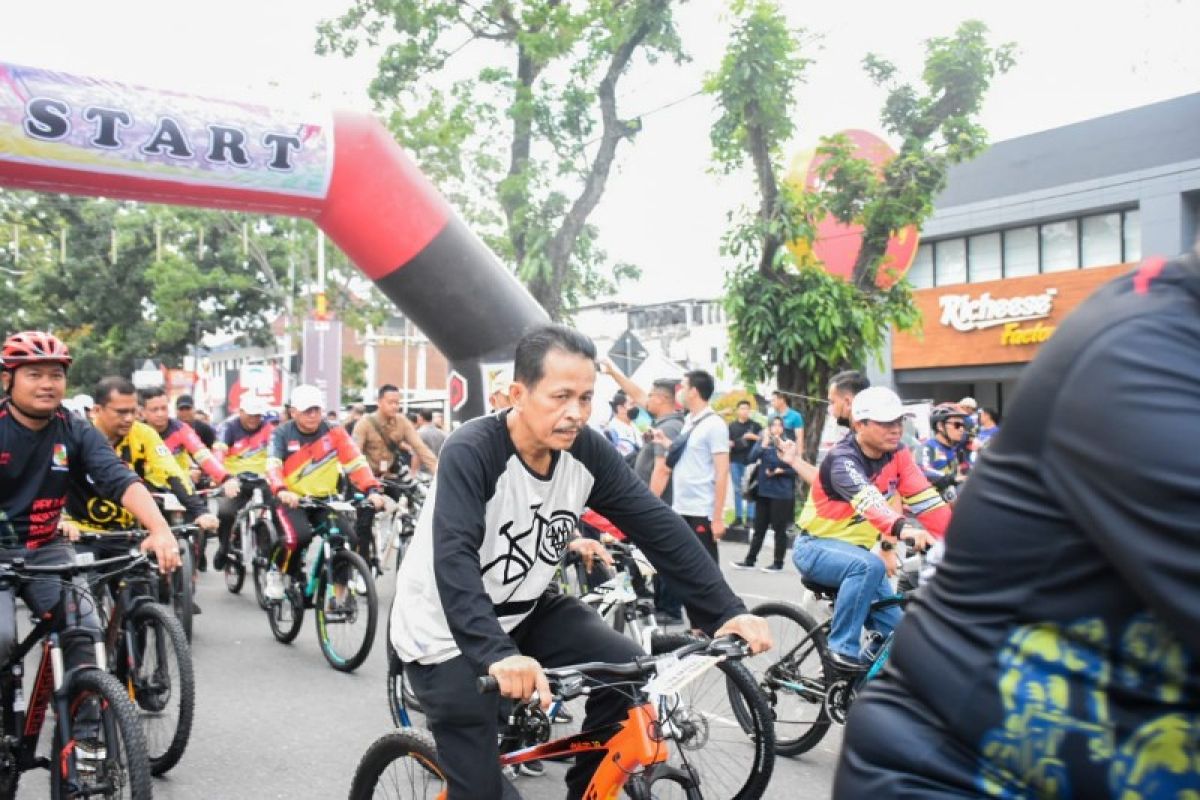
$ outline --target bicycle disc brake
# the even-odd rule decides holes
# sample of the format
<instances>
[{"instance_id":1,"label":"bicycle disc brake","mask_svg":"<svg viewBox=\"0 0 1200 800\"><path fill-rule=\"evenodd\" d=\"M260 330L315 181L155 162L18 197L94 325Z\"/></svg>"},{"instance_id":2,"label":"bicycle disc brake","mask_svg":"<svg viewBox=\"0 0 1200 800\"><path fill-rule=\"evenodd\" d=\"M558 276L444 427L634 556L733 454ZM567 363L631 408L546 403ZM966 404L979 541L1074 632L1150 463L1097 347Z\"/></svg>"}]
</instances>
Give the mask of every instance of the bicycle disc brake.
<instances>
[{"instance_id":1,"label":"bicycle disc brake","mask_svg":"<svg viewBox=\"0 0 1200 800\"><path fill-rule=\"evenodd\" d=\"M842 678L830 684L826 692L826 710L831 720L840 725L845 724L849 710L856 696L856 688L852 680Z\"/></svg>"},{"instance_id":2,"label":"bicycle disc brake","mask_svg":"<svg viewBox=\"0 0 1200 800\"><path fill-rule=\"evenodd\" d=\"M706 716L687 704L681 704L668 714L666 719L661 722L661 734L663 738L669 738L674 740L680 748L690 750L699 750L707 745L710 735L710 724Z\"/></svg>"}]
</instances>

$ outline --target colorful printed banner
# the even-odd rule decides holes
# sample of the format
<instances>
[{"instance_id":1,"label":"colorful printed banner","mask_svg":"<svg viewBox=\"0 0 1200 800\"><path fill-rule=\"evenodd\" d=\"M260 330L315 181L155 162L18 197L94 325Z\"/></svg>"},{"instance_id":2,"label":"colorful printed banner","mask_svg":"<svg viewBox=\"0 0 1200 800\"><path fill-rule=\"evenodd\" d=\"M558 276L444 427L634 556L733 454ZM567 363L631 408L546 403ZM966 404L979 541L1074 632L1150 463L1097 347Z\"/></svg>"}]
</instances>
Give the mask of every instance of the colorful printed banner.
<instances>
[{"instance_id":1,"label":"colorful printed banner","mask_svg":"<svg viewBox=\"0 0 1200 800\"><path fill-rule=\"evenodd\" d=\"M324 199L328 189L334 153L332 119L316 122L254 104L202 98L37 69L0 63L0 160L232 189L241 189Z\"/></svg>"}]
</instances>

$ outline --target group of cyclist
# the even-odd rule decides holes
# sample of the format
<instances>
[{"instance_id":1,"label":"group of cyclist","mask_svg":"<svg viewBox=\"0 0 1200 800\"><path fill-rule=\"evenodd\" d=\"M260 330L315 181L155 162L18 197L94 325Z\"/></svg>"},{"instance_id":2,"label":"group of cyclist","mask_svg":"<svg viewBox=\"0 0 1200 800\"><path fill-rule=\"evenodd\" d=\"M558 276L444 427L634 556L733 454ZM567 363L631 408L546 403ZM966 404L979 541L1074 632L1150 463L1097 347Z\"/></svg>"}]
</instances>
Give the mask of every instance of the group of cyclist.
<instances>
[{"instance_id":1,"label":"group of cyclist","mask_svg":"<svg viewBox=\"0 0 1200 800\"><path fill-rule=\"evenodd\" d=\"M937 577L911 608L884 672L854 705L834 790L836 798L1085 796L1182 797L1200 791L1195 654L1200 648L1192 596L1199 573L1192 548L1198 447L1187 446L1200 389L1200 259L1191 254L1174 262L1153 261L1104 288L1063 325L1025 377L1002 435L977 462L963 451L974 413L960 405L935 407L923 464L901 443L906 412L895 392L838 376L829 386L830 411L851 430L819 464L802 512L792 560L803 576L837 594L829 644L833 669L861 673L878 639L898 622L893 614L871 614L871 601L886 592L897 540L923 548L943 538L952 542ZM597 510L627 533L683 595L692 625L710 634L738 633L755 653L772 646L765 621L748 613L687 525L640 483L613 446L588 426L596 373L593 343L569 328L550 324L530 332L518 344L507 410L465 423L446 443L410 548L397 574L390 639L428 716L451 798L517 797L497 764L497 699L474 692L475 678L490 674L508 699L550 701L544 666L637 657L636 647L575 600L549 588L584 507ZM288 571L306 537L298 497L334 490L341 472L379 508L383 488L346 431L324 422L319 391L298 388L292 421L273 427L250 397L224 427L211 458L167 421L157 395L143 398L142 424L128 386L113 379L97 389L94 426L61 409L71 355L51 335L24 332L5 341L0 376L0 559L69 560L64 511L83 525L141 524L163 571L179 563L175 540L144 483L162 480L199 522L205 516L174 450L221 486L218 563L228 551L230 526L243 495L233 475L247 470L268 476L284 537L277 566ZM585 729L619 720L629 700L612 691L595 691L587 701ZM568 774L569 797L581 797L598 758L579 756ZM1121 458L1148 445L1155 455L1119 470ZM1 614L0 647L11 646L11 613ZM1127 415L1125 430L1101 424L1113 408ZM803 465L795 444L780 443L780 458ZM1151 404L1170 424L1146 415L1147 386L1156 392ZM24 601L38 611L50 600L31 589ZM90 658L77 648L68 659Z\"/></svg>"}]
</instances>

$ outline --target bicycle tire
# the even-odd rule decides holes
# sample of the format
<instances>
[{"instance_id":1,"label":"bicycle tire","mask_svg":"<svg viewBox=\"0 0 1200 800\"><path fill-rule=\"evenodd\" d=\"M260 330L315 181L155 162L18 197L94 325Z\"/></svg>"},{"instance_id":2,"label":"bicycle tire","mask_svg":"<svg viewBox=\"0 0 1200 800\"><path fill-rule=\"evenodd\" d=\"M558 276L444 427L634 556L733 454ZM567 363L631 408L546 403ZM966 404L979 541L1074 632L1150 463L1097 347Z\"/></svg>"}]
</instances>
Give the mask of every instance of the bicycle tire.
<instances>
[{"instance_id":1,"label":"bicycle tire","mask_svg":"<svg viewBox=\"0 0 1200 800\"><path fill-rule=\"evenodd\" d=\"M301 630L304 614L304 603L303 590L300 584L290 576L284 576L285 587L283 600L267 602L266 612L272 633L280 643L288 644L295 640Z\"/></svg>"},{"instance_id":2,"label":"bicycle tire","mask_svg":"<svg viewBox=\"0 0 1200 800\"><path fill-rule=\"evenodd\" d=\"M317 582L316 629L321 651L330 665L338 671L351 672L364 662L372 647L378 621L378 599L370 567L360 555L348 550L337 550ZM343 607L350 610L330 613L326 605L333 595L327 583L327 575L337 575L340 569L346 571L348 583ZM363 582L365 592L354 591L351 583L356 573ZM336 635L342 631L349 631L354 624L356 633L343 637ZM365 628L356 625L364 610L366 614ZM339 645L336 640L343 638L346 646Z\"/></svg>"},{"instance_id":3,"label":"bicycle tire","mask_svg":"<svg viewBox=\"0 0 1200 800\"><path fill-rule=\"evenodd\" d=\"M239 594L244 585L246 574L246 563L247 559L243 546L246 540L245 529L248 522L243 515L238 520L230 533L230 542L224 570L225 583L228 591L233 594Z\"/></svg>"},{"instance_id":4,"label":"bicycle tire","mask_svg":"<svg viewBox=\"0 0 1200 800\"><path fill-rule=\"evenodd\" d=\"M691 766L699 776L701 795L714 800L758 800L766 790L773 772L775 757L775 740L772 712L752 673L741 662L727 660L720 663L683 688L675 705L667 707L663 727L674 731L669 763L677 767ZM654 638L655 654L669 652L696 640L687 634L666 634ZM685 796L683 787L659 787L652 794L661 800ZM744 721L732 710L741 704Z\"/></svg>"},{"instance_id":5,"label":"bicycle tire","mask_svg":"<svg viewBox=\"0 0 1200 800\"><path fill-rule=\"evenodd\" d=\"M180 547L180 566L170 575L171 605L183 629L189 644L192 639L193 617L193 588L192 580L194 572L194 564L191 545Z\"/></svg>"},{"instance_id":6,"label":"bicycle tire","mask_svg":"<svg viewBox=\"0 0 1200 800\"><path fill-rule=\"evenodd\" d=\"M790 603L765 603L754 608L751 613L767 619L776 646L769 652L748 658L745 663L755 677L775 715L776 753L786 756L795 756L809 751L824 738L832 724L825 705L825 688L829 685L827 640L824 626L802 609Z\"/></svg>"},{"instance_id":7,"label":"bicycle tire","mask_svg":"<svg viewBox=\"0 0 1200 800\"><path fill-rule=\"evenodd\" d=\"M125 679L127 690L140 713L151 772L155 776L161 776L177 764L188 744L194 716L195 694L195 675L190 649L179 621L161 607L151 603L144 603L129 613L128 620L134 627L155 628L157 639L151 643L137 633L133 651L135 664L126 663L117 674ZM153 656L167 672L167 682L164 687L162 670L156 667L149 678L143 668L152 643L155 647ZM115 647L110 658L120 663L129 651ZM171 721L163 712L174 704L176 712L173 724L161 725L157 723ZM169 672L172 659L175 666L176 680L170 680Z\"/></svg>"},{"instance_id":8,"label":"bicycle tire","mask_svg":"<svg viewBox=\"0 0 1200 800\"><path fill-rule=\"evenodd\" d=\"M85 669L73 674L68 690L69 706L72 716L89 697L99 698L100 730L108 754L97 774L103 782L118 769L122 774L115 777L115 781L129 792L126 796L134 800L149 800L152 796L152 782L144 737L138 713L125 690L112 675L97 669ZM78 793L63 778L61 767L71 756L63 752L66 746L61 723L55 722L50 762L51 796L55 800L77 797ZM99 790L83 796L100 794Z\"/></svg>"},{"instance_id":9,"label":"bicycle tire","mask_svg":"<svg viewBox=\"0 0 1200 800\"><path fill-rule=\"evenodd\" d=\"M445 791L445 778L438 764L435 745L430 737L412 728L386 734L375 741L366 751L355 770L348 800L373 800L377 798L435 798ZM402 784L407 784L410 791L402 793Z\"/></svg>"}]
</instances>

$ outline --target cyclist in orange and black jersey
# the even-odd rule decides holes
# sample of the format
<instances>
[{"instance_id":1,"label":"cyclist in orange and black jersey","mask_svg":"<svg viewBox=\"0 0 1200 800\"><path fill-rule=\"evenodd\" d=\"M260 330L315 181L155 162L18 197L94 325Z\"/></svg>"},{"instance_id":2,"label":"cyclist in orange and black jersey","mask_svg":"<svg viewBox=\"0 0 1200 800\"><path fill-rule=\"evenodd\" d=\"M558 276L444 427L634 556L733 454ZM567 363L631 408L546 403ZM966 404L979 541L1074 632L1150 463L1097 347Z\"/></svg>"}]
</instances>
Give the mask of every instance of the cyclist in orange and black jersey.
<instances>
[{"instance_id":1,"label":"cyclist in orange and black jersey","mask_svg":"<svg viewBox=\"0 0 1200 800\"><path fill-rule=\"evenodd\" d=\"M227 419L221 427L213 451L216 458L231 476L247 472L266 478L268 449L275 425L263 419L268 408L266 402L256 395L246 393L241 396L238 415ZM232 528L238 512L250 500L250 492L243 487L239 487L239 493L232 497L223 497L218 500L218 533L219 547L213 561L214 567L219 570L224 568Z\"/></svg>"},{"instance_id":2,"label":"cyclist in orange and black jersey","mask_svg":"<svg viewBox=\"0 0 1200 800\"><path fill-rule=\"evenodd\" d=\"M314 386L300 385L292 393L293 419L274 430L268 464L268 478L273 492L281 504L277 512L284 541L275 561L281 572L299 573L303 563L302 555L313 537L313 526L306 513L298 507L301 497L334 498L339 495L339 483L343 472L357 488L368 496L377 511L385 504L382 487L344 427L331 426L322 419L324 394ZM352 549L357 549L354 516L347 514L338 524ZM268 576L267 597L282 596L282 584L273 570ZM344 577L335 575L335 599L344 595Z\"/></svg>"}]
</instances>

